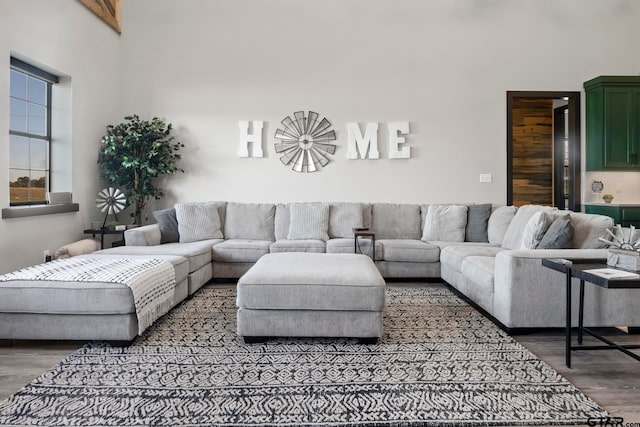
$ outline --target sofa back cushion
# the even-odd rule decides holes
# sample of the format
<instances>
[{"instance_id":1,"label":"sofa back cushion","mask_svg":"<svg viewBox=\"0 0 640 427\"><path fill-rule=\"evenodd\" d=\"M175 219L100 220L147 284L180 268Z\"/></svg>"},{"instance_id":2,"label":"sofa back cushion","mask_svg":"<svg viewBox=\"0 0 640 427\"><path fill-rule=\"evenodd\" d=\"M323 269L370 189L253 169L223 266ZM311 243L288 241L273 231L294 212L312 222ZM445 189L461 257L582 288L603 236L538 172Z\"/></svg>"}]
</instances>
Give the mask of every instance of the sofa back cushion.
<instances>
[{"instance_id":1,"label":"sofa back cushion","mask_svg":"<svg viewBox=\"0 0 640 427\"><path fill-rule=\"evenodd\" d=\"M602 215L581 213L577 212L569 212L574 230L572 247L578 249L596 249L609 247L604 243L599 241L598 238L601 237L608 239L609 238L606 230L613 230L614 222L612 218ZM558 214L567 213L564 211L559 211Z\"/></svg>"},{"instance_id":2,"label":"sofa back cushion","mask_svg":"<svg viewBox=\"0 0 640 427\"><path fill-rule=\"evenodd\" d=\"M426 216L424 228L422 236L422 241L446 241L463 242L465 239L465 230L467 222L467 217L468 207L463 205L430 205Z\"/></svg>"},{"instance_id":3,"label":"sofa back cushion","mask_svg":"<svg viewBox=\"0 0 640 427\"><path fill-rule=\"evenodd\" d=\"M364 227L364 210L366 205L362 203L335 202L330 204L329 211L329 225L328 232L330 238L353 238L353 232L352 230L355 226L359 228Z\"/></svg>"},{"instance_id":4,"label":"sofa back cushion","mask_svg":"<svg viewBox=\"0 0 640 427\"><path fill-rule=\"evenodd\" d=\"M421 236L421 222L420 205L414 204L402 204L374 203L372 210L372 226L373 230L376 234L376 239L411 239L420 240Z\"/></svg>"},{"instance_id":5,"label":"sofa back cushion","mask_svg":"<svg viewBox=\"0 0 640 427\"><path fill-rule=\"evenodd\" d=\"M290 215L290 221L287 239L292 240L304 240L309 239L325 241L329 239L328 233L329 215L329 203L293 203L289 205Z\"/></svg>"},{"instance_id":6,"label":"sofa back cushion","mask_svg":"<svg viewBox=\"0 0 640 427\"><path fill-rule=\"evenodd\" d=\"M238 239L275 241L275 214L276 208L274 204L233 203L229 202L226 208L226 219L224 229L224 235L226 239Z\"/></svg>"},{"instance_id":7,"label":"sofa back cushion","mask_svg":"<svg viewBox=\"0 0 640 427\"><path fill-rule=\"evenodd\" d=\"M528 222L535 213L542 211L550 215L558 209L552 207L537 205L525 205L518 208L516 213L505 232L501 247L508 249L520 249L522 244L523 233Z\"/></svg>"},{"instance_id":8,"label":"sofa back cushion","mask_svg":"<svg viewBox=\"0 0 640 427\"><path fill-rule=\"evenodd\" d=\"M184 243L198 241L202 240L223 238L222 227L218 209L219 205L215 202L198 202L194 203L179 203L175 205L177 222L178 220L179 242Z\"/></svg>"},{"instance_id":9,"label":"sofa back cushion","mask_svg":"<svg viewBox=\"0 0 640 427\"><path fill-rule=\"evenodd\" d=\"M513 206L501 206L494 210L488 220L487 235L490 244L502 245L505 233L517 211L517 208Z\"/></svg>"}]
</instances>

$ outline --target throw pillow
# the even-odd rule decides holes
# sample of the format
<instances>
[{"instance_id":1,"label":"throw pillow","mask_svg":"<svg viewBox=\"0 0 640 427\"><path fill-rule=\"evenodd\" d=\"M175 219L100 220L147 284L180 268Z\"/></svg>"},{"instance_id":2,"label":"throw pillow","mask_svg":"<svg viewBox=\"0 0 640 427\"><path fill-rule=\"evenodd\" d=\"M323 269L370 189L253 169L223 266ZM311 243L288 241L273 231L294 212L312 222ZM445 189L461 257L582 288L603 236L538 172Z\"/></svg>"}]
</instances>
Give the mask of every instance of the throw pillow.
<instances>
[{"instance_id":1,"label":"throw pillow","mask_svg":"<svg viewBox=\"0 0 640 427\"><path fill-rule=\"evenodd\" d=\"M465 241L470 242L479 242L488 243L488 223L492 210L492 204L481 204L477 205L472 205L468 206L468 215L465 233Z\"/></svg>"},{"instance_id":2,"label":"throw pillow","mask_svg":"<svg viewBox=\"0 0 640 427\"><path fill-rule=\"evenodd\" d=\"M525 227L532 216L536 213L542 211L550 215L555 211L557 211L557 208L553 207L538 205L524 205L519 207L505 232L503 237L501 247L513 250L521 249L523 247L522 242Z\"/></svg>"},{"instance_id":3,"label":"throw pillow","mask_svg":"<svg viewBox=\"0 0 640 427\"><path fill-rule=\"evenodd\" d=\"M489 243L494 244L502 245L505 234L518 209L515 206L500 206L491 215L488 222L488 228L487 230Z\"/></svg>"},{"instance_id":4,"label":"throw pillow","mask_svg":"<svg viewBox=\"0 0 640 427\"><path fill-rule=\"evenodd\" d=\"M534 213L524 227L520 249L536 249L551 223L549 218L543 211L539 211Z\"/></svg>"},{"instance_id":5,"label":"throw pillow","mask_svg":"<svg viewBox=\"0 0 640 427\"><path fill-rule=\"evenodd\" d=\"M353 227L363 227L363 203L333 203L330 205L329 226L328 230L330 238L353 238Z\"/></svg>"},{"instance_id":6,"label":"throw pillow","mask_svg":"<svg viewBox=\"0 0 640 427\"><path fill-rule=\"evenodd\" d=\"M308 239L321 240L325 241L329 239L328 233L329 203L292 203L290 206L290 224L287 239L292 240L304 240Z\"/></svg>"},{"instance_id":7,"label":"throw pillow","mask_svg":"<svg viewBox=\"0 0 640 427\"><path fill-rule=\"evenodd\" d=\"M161 234L161 243L179 242L179 237L178 225L175 208L169 208L152 212L152 214L159 226Z\"/></svg>"},{"instance_id":8,"label":"throw pillow","mask_svg":"<svg viewBox=\"0 0 640 427\"><path fill-rule=\"evenodd\" d=\"M551 224L538 245L536 249L567 249L571 248L574 232L574 228L569 214L566 214L555 219Z\"/></svg>"},{"instance_id":9,"label":"throw pillow","mask_svg":"<svg viewBox=\"0 0 640 427\"><path fill-rule=\"evenodd\" d=\"M275 237L276 240L285 240L287 239L290 222L290 212L289 205L280 203L276 205L275 219L274 217Z\"/></svg>"},{"instance_id":10,"label":"throw pillow","mask_svg":"<svg viewBox=\"0 0 640 427\"><path fill-rule=\"evenodd\" d=\"M179 236L179 242L183 243L211 239L219 239L223 238L223 234L221 230L221 224L217 208L218 204L215 202L206 202L204 203L179 203L175 205Z\"/></svg>"},{"instance_id":11,"label":"throw pillow","mask_svg":"<svg viewBox=\"0 0 640 427\"><path fill-rule=\"evenodd\" d=\"M429 205L424 227L422 238L423 241L440 241L463 242L465 238L465 231L467 220L468 207L463 205Z\"/></svg>"}]
</instances>

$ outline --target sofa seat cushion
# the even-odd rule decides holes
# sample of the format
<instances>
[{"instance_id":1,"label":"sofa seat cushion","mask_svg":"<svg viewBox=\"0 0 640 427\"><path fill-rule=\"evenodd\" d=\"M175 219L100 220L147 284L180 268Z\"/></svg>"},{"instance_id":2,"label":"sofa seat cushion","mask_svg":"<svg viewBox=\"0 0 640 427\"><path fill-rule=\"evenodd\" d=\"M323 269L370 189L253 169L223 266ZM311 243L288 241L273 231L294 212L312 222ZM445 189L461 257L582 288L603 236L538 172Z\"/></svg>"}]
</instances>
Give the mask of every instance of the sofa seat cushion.
<instances>
[{"instance_id":1,"label":"sofa seat cushion","mask_svg":"<svg viewBox=\"0 0 640 427\"><path fill-rule=\"evenodd\" d=\"M494 257L498 253L505 250L504 248L494 246L478 245L451 245L453 246L448 246L443 249L440 255L440 262L457 272L462 272L462 265L465 258L473 256Z\"/></svg>"},{"instance_id":2,"label":"sofa seat cushion","mask_svg":"<svg viewBox=\"0 0 640 427\"><path fill-rule=\"evenodd\" d=\"M289 252L302 252L325 253L326 243L321 240L294 240L282 239L272 243L270 246L270 253Z\"/></svg>"},{"instance_id":3,"label":"sofa seat cushion","mask_svg":"<svg viewBox=\"0 0 640 427\"><path fill-rule=\"evenodd\" d=\"M326 253L354 253L354 238L334 238L336 239L331 239L326 242ZM371 245L371 239L367 238L361 238L359 241L359 246L362 254L370 255ZM376 243L375 260L383 260L383 248L381 243L377 239Z\"/></svg>"},{"instance_id":4,"label":"sofa seat cushion","mask_svg":"<svg viewBox=\"0 0 640 427\"><path fill-rule=\"evenodd\" d=\"M379 241L383 249L382 254L384 261L407 262L439 262L440 252L439 247L419 240L409 239L385 239Z\"/></svg>"},{"instance_id":5,"label":"sofa seat cushion","mask_svg":"<svg viewBox=\"0 0 640 427\"><path fill-rule=\"evenodd\" d=\"M461 271L464 278L481 288L478 293L489 294L493 294L494 290L495 266L495 256L467 256L462 263Z\"/></svg>"},{"instance_id":6,"label":"sofa seat cushion","mask_svg":"<svg viewBox=\"0 0 640 427\"><path fill-rule=\"evenodd\" d=\"M95 253L101 253L121 255L176 255L186 257L189 263L189 273L196 271L212 261L212 246L224 241L221 239L211 239L186 243L172 243L150 246L123 246L106 249Z\"/></svg>"},{"instance_id":7,"label":"sofa seat cushion","mask_svg":"<svg viewBox=\"0 0 640 427\"><path fill-rule=\"evenodd\" d=\"M274 242L266 240L256 240L234 239L230 239L213 246L213 261L226 262L255 262L261 257L269 253L270 245Z\"/></svg>"},{"instance_id":8,"label":"sofa seat cushion","mask_svg":"<svg viewBox=\"0 0 640 427\"><path fill-rule=\"evenodd\" d=\"M0 288L0 312L9 313L73 314L123 314L136 313L131 289L126 285L114 283L51 281L36 280L38 281L17 281L3 282ZM171 263L176 274L176 284L180 284L186 279L188 272L188 262L184 257L174 256L156 256ZM102 256L117 257L113 255L100 255L96 253L81 256L87 258ZM136 255L129 258L138 258Z\"/></svg>"},{"instance_id":9,"label":"sofa seat cushion","mask_svg":"<svg viewBox=\"0 0 640 427\"><path fill-rule=\"evenodd\" d=\"M240 309L269 310L296 310L369 311L382 311L385 303L385 283L372 260L367 256L355 254L326 254L291 253L287 254L270 254L262 258L246 273L238 280L237 291L237 304Z\"/></svg>"}]
</instances>

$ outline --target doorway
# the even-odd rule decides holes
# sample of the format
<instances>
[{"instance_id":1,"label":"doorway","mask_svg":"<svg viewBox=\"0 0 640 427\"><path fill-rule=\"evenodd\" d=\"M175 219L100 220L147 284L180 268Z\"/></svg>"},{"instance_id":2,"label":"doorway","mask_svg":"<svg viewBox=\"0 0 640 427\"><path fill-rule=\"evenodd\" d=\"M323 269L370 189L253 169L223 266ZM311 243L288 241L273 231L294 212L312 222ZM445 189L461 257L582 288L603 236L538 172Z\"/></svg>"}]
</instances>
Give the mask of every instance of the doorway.
<instances>
[{"instance_id":1,"label":"doorway","mask_svg":"<svg viewBox=\"0 0 640 427\"><path fill-rule=\"evenodd\" d=\"M580 103L580 92L507 91L507 204L518 206L526 204L539 204L577 211L581 209Z\"/></svg>"}]
</instances>

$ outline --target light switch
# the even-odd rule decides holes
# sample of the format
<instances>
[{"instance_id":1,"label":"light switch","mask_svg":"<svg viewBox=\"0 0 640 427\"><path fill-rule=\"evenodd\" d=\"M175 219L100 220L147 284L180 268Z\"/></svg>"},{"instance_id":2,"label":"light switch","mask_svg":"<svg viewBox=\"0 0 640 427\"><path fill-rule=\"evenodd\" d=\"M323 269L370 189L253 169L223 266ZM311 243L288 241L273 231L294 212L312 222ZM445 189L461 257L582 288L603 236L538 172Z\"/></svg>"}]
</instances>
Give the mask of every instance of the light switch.
<instances>
[{"instance_id":1,"label":"light switch","mask_svg":"<svg viewBox=\"0 0 640 427\"><path fill-rule=\"evenodd\" d=\"M482 183L491 183L492 181L492 174L488 173L481 173L479 177L479 181Z\"/></svg>"}]
</instances>

